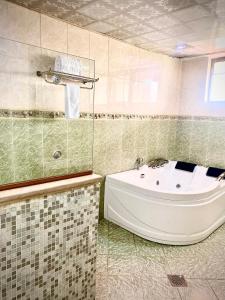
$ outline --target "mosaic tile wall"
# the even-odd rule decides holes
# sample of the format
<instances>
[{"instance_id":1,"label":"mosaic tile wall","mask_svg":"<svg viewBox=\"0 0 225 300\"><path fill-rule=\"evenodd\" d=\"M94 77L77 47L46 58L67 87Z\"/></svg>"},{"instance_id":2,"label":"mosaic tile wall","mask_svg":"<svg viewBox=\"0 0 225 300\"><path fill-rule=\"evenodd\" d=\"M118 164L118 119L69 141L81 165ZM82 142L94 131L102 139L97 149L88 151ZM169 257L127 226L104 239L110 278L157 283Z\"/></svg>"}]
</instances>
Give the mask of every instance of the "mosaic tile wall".
<instances>
[{"instance_id":1,"label":"mosaic tile wall","mask_svg":"<svg viewBox=\"0 0 225 300\"><path fill-rule=\"evenodd\" d=\"M1 224L0 247L0 299L5 300L28 299L66 299L87 300L95 298L96 243L97 241L97 230L99 198L99 184L95 184L90 186L55 194L42 196L28 200L5 205L0 207L0 220Z\"/></svg>"},{"instance_id":2,"label":"mosaic tile wall","mask_svg":"<svg viewBox=\"0 0 225 300\"><path fill-rule=\"evenodd\" d=\"M56 175L60 175L92 169L92 156L93 134L93 119L66 120L60 117L56 118L40 117L26 117L24 118L9 116L0 118L0 184L15 182ZM60 158L56 159L53 157L54 151L61 151L62 154Z\"/></svg>"}]
</instances>

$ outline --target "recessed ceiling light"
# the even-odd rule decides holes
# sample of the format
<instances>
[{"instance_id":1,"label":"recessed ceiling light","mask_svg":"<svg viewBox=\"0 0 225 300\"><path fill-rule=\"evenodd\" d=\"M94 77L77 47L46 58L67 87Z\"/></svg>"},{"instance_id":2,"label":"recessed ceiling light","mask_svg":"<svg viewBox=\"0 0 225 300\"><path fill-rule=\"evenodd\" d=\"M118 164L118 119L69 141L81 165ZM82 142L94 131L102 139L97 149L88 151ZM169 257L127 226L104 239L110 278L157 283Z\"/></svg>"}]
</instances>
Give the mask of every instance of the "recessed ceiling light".
<instances>
[{"instance_id":1,"label":"recessed ceiling light","mask_svg":"<svg viewBox=\"0 0 225 300\"><path fill-rule=\"evenodd\" d=\"M187 44L183 43L180 43L176 45L176 52L179 52L187 48Z\"/></svg>"}]
</instances>

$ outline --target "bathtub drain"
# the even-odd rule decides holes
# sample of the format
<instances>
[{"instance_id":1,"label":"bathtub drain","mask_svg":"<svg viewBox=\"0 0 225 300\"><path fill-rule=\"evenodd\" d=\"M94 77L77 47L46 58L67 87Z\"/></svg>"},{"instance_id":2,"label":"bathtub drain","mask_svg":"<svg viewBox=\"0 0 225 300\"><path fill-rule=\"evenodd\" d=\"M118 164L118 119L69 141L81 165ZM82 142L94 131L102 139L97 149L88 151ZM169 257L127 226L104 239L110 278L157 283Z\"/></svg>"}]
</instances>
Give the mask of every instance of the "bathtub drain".
<instances>
[{"instance_id":1,"label":"bathtub drain","mask_svg":"<svg viewBox=\"0 0 225 300\"><path fill-rule=\"evenodd\" d=\"M156 183L156 185L159 185L159 180L157 180Z\"/></svg>"},{"instance_id":2,"label":"bathtub drain","mask_svg":"<svg viewBox=\"0 0 225 300\"><path fill-rule=\"evenodd\" d=\"M178 184L177 183L176 188L181 188L181 186L182 185Z\"/></svg>"}]
</instances>

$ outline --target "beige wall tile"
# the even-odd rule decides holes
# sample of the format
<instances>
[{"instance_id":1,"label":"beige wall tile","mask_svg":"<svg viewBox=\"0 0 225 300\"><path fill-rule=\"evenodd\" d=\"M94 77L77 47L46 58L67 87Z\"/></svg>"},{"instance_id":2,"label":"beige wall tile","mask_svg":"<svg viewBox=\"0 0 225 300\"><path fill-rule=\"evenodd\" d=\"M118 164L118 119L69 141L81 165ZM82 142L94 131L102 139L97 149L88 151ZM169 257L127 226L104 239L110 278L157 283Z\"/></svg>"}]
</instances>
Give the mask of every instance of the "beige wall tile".
<instances>
[{"instance_id":1,"label":"beige wall tile","mask_svg":"<svg viewBox=\"0 0 225 300\"><path fill-rule=\"evenodd\" d=\"M0 1L0 35L1 37L5 37L5 39L8 35L8 2L4 1Z\"/></svg>"},{"instance_id":2,"label":"beige wall tile","mask_svg":"<svg viewBox=\"0 0 225 300\"><path fill-rule=\"evenodd\" d=\"M7 109L35 109L35 105L40 82L36 75L36 72L39 68L38 64L41 56L41 49L37 47L23 44L18 42L12 41L5 39L0 39L0 67L1 71L0 76L0 89L1 99L0 104L1 108Z\"/></svg>"},{"instance_id":3,"label":"beige wall tile","mask_svg":"<svg viewBox=\"0 0 225 300\"><path fill-rule=\"evenodd\" d=\"M18 6L4 1L0 3L0 32L1 36L10 39L36 46L40 46L40 14L19 6Z\"/></svg>"},{"instance_id":4,"label":"beige wall tile","mask_svg":"<svg viewBox=\"0 0 225 300\"><path fill-rule=\"evenodd\" d=\"M95 112L107 112L108 102L109 97L108 94L109 83L109 79L107 75L103 75L97 74L96 75L97 78L98 76L99 80L95 85Z\"/></svg>"},{"instance_id":5,"label":"beige wall tile","mask_svg":"<svg viewBox=\"0 0 225 300\"><path fill-rule=\"evenodd\" d=\"M49 17L44 15L41 15L41 45L44 49L45 48L65 53L67 53L67 24L58 20Z\"/></svg>"},{"instance_id":6,"label":"beige wall tile","mask_svg":"<svg viewBox=\"0 0 225 300\"><path fill-rule=\"evenodd\" d=\"M89 32L86 30L68 24L68 53L73 55L82 57L89 58Z\"/></svg>"},{"instance_id":7,"label":"beige wall tile","mask_svg":"<svg viewBox=\"0 0 225 300\"><path fill-rule=\"evenodd\" d=\"M108 48L109 38L106 37L99 34L91 33L90 34L90 58L94 60L95 60L95 67L96 73L101 74L107 74L108 72Z\"/></svg>"}]
</instances>

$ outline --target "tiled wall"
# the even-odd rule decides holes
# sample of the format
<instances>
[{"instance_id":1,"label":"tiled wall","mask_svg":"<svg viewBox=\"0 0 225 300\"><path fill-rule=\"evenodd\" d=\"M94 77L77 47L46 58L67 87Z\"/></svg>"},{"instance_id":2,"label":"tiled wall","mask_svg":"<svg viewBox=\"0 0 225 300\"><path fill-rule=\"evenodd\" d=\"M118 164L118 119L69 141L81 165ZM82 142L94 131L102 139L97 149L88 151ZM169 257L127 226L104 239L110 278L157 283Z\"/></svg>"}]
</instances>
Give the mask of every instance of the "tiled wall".
<instances>
[{"instance_id":1,"label":"tiled wall","mask_svg":"<svg viewBox=\"0 0 225 300\"><path fill-rule=\"evenodd\" d=\"M54 58L61 53L83 57L87 59L81 59L82 65L82 75L94 76L94 65L90 59L95 60L96 77L101 77L95 88L95 111L105 112L136 113L174 113L178 99L178 83L180 79L180 64L178 60L146 51L99 34L93 33L2 0L0 4L0 87L0 109L7 109L11 111L27 110L60 112L64 111L64 88L60 86L49 85L35 75L37 70L44 70L54 66ZM91 148L93 134L90 120L68 121L58 118L19 118L15 117L7 118L1 115L0 122L2 131L1 136L0 169L1 183L27 180L39 177L63 174L86 169L92 165L92 153ZM93 93L82 89L80 103L82 112L93 112ZM62 157L55 161L52 156L55 150L62 150ZM166 100L170 97L170 103Z\"/></svg>"},{"instance_id":2,"label":"tiled wall","mask_svg":"<svg viewBox=\"0 0 225 300\"><path fill-rule=\"evenodd\" d=\"M191 161L206 166L225 167L225 118L187 117L176 117L157 116L144 119L128 119L124 118L111 120L107 119L95 119L94 161L94 168L97 173L104 175L126 170L134 167L135 159L139 156L143 157L145 162L154 158L161 157L172 160L178 160Z\"/></svg>"},{"instance_id":3,"label":"tiled wall","mask_svg":"<svg viewBox=\"0 0 225 300\"><path fill-rule=\"evenodd\" d=\"M175 114L178 98L180 74L180 61L164 55L155 54L108 37L82 29L5 1L1 0L0 5L0 65L2 73L0 73L0 91L1 97L0 108L6 109L29 109L59 111L64 111L64 96L62 87L49 86L42 80L36 77L37 68L45 69L52 65L54 57L60 52L95 60L96 66L96 75L101 80L96 84L95 101L95 112L121 113L164 114ZM92 111L92 95L82 89L81 98L82 111ZM83 62L84 68L84 74L93 74L93 66L88 66L88 62Z\"/></svg>"},{"instance_id":4,"label":"tiled wall","mask_svg":"<svg viewBox=\"0 0 225 300\"><path fill-rule=\"evenodd\" d=\"M90 118L81 118L78 120L68 120L59 117L53 118L48 117L44 118L40 117L0 117L0 184L29 180L38 178L77 172L92 169L92 156L93 134L93 120ZM60 158L56 159L53 157L54 151L61 151L62 154Z\"/></svg>"},{"instance_id":5,"label":"tiled wall","mask_svg":"<svg viewBox=\"0 0 225 300\"><path fill-rule=\"evenodd\" d=\"M96 243L97 239L98 208L99 194L99 185L95 184L87 187L54 194L46 195L10 204L0 205L0 226L1 230L0 243L0 299L5 300L28 299L74 299L81 300L85 299L90 300L95 298Z\"/></svg>"}]
</instances>

